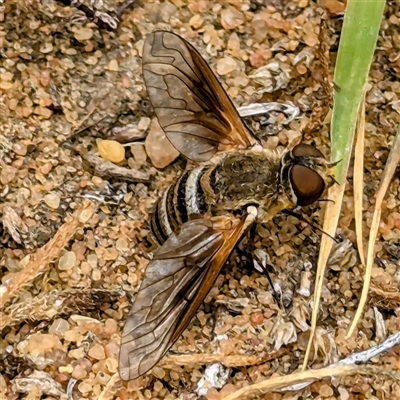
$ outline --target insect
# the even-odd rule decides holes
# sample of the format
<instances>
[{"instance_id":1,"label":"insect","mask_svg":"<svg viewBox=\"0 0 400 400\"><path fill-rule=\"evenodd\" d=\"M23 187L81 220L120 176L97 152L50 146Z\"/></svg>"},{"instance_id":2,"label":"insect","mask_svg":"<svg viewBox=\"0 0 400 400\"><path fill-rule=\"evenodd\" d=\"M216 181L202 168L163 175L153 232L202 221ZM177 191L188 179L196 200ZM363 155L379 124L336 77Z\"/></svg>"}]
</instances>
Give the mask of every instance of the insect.
<instances>
[{"instance_id":1,"label":"insect","mask_svg":"<svg viewBox=\"0 0 400 400\"><path fill-rule=\"evenodd\" d=\"M148 267L123 329L118 372L123 380L135 379L150 370L164 355L185 329L208 293L229 255L252 224L269 220L282 210L311 204L320 198L326 188L331 185L330 166L319 150L302 142L289 150L274 152L263 148L241 119L233 104L209 66L194 47L178 35L165 31L155 31L147 37L143 50L143 76L150 100L159 122L167 137L178 151L198 166L186 170L166 191L157 204L151 223L152 232L160 245Z\"/></svg>"}]
</instances>

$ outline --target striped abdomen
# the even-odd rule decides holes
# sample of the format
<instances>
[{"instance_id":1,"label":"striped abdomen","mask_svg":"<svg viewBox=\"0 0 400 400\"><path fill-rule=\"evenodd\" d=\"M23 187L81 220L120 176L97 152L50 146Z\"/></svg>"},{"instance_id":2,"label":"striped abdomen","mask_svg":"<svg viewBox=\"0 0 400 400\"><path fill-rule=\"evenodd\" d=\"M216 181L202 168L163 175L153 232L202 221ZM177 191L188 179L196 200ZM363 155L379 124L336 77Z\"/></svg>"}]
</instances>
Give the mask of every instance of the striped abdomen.
<instances>
[{"instance_id":1,"label":"striped abdomen","mask_svg":"<svg viewBox=\"0 0 400 400\"><path fill-rule=\"evenodd\" d=\"M184 172L182 176L176 181L170 185L161 198L157 203L151 219L151 228L153 235L160 245L165 242L172 232L177 232L182 224L188 221L188 215L193 214L203 214L209 209L205 201L203 190L200 184L200 179L207 168L203 166L193 170Z\"/></svg>"},{"instance_id":2,"label":"striped abdomen","mask_svg":"<svg viewBox=\"0 0 400 400\"><path fill-rule=\"evenodd\" d=\"M177 233L181 225L187 221L191 214L202 215L209 211L214 215L221 213L226 214L239 210L251 204L261 206L268 212L279 204L278 197L285 198L280 186L279 175L281 167L281 157L266 150L261 152L243 151L233 152L221 157L219 161L215 163L201 166L185 173L167 189L163 196L158 202L151 221L151 229L155 238L162 245L172 233Z\"/></svg>"}]
</instances>

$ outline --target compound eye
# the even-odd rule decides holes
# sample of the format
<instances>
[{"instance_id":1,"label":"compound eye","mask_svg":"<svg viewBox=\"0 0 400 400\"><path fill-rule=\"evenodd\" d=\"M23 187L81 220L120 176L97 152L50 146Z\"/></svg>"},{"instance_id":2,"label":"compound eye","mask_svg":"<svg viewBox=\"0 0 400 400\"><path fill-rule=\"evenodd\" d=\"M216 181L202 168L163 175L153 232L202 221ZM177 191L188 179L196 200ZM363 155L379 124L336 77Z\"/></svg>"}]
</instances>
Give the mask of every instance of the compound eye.
<instances>
[{"instance_id":1,"label":"compound eye","mask_svg":"<svg viewBox=\"0 0 400 400\"><path fill-rule=\"evenodd\" d=\"M300 165L294 165L290 171L290 183L294 194L296 198L297 205L304 206L310 205L319 199L323 193L325 189L325 183L322 177L318 173L311 169L307 167Z\"/></svg>"},{"instance_id":2,"label":"compound eye","mask_svg":"<svg viewBox=\"0 0 400 400\"><path fill-rule=\"evenodd\" d=\"M297 157L320 157L324 158L324 156L322 152L316 148L310 145L302 143L300 143L293 148L291 152L292 156Z\"/></svg>"}]
</instances>

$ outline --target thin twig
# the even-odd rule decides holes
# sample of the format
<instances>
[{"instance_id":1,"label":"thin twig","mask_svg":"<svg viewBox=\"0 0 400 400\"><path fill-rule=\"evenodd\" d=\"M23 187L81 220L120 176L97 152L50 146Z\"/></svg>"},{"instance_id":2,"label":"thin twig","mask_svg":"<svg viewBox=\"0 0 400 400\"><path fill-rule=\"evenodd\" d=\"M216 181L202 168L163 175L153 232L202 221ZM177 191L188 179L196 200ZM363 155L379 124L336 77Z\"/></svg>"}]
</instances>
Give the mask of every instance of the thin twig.
<instances>
[{"instance_id":1,"label":"thin twig","mask_svg":"<svg viewBox=\"0 0 400 400\"><path fill-rule=\"evenodd\" d=\"M40 321L49 320L61 315L77 313L83 310L86 312L97 307L101 304L112 302L126 294L121 290L110 291L103 289L96 289L87 288L83 289L73 289L62 291L55 290L48 293L43 293L31 299L25 299L22 301L11 305L5 308L0 314L0 332L6 327L15 326L25 321Z\"/></svg>"},{"instance_id":2,"label":"thin twig","mask_svg":"<svg viewBox=\"0 0 400 400\"><path fill-rule=\"evenodd\" d=\"M86 199L71 217L70 220L60 227L58 231L53 238L35 253L30 255L30 260L24 269L16 273L8 275L9 277L4 284L0 286L0 308L3 308L6 303L12 298L16 296L21 289L49 268L49 263L59 256L60 251L64 249L77 230L90 220L96 209L96 204Z\"/></svg>"},{"instance_id":3,"label":"thin twig","mask_svg":"<svg viewBox=\"0 0 400 400\"><path fill-rule=\"evenodd\" d=\"M119 166L109 161L103 159L95 153L90 152L83 156L84 161L91 167L94 169L94 174L100 177L113 178L118 178L116 179L132 182L148 182L151 176L151 172L143 172L134 170Z\"/></svg>"},{"instance_id":4,"label":"thin twig","mask_svg":"<svg viewBox=\"0 0 400 400\"><path fill-rule=\"evenodd\" d=\"M213 354L200 354L178 355L165 356L158 364L160 366L174 366L183 365L187 366L212 364L215 363L220 363L227 367L242 367L260 364L278 358L285 353L279 351L262 355L235 355Z\"/></svg>"}]
</instances>

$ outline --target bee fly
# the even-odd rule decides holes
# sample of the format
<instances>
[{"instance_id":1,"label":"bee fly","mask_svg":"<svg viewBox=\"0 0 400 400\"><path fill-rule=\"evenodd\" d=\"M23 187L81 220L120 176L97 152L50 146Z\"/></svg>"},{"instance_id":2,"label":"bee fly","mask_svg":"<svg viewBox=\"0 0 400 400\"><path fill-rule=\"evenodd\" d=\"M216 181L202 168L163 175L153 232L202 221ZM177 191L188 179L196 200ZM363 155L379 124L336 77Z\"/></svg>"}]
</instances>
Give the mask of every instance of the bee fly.
<instances>
[{"instance_id":1,"label":"bee fly","mask_svg":"<svg viewBox=\"0 0 400 400\"><path fill-rule=\"evenodd\" d=\"M184 157L200 165L184 172L180 178L168 188L157 204L151 223L152 232L161 246L149 264L123 330L118 371L123 380L135 379L150 370L163 356L185 329L208 293L229 255L252 223L268 221L280 211L298 206L306 206L318 200L333 180L329 173L330 166L319 150L302 142L289 150L275 152L262 148L255 137L244 124L230 99L208 65L195 48L182 38L170 32L156 31L146 37L143 52L143 76L150 100L161 127L172 144Z\"/></svg>"}]
</instances>

